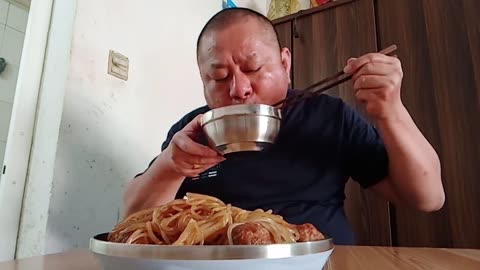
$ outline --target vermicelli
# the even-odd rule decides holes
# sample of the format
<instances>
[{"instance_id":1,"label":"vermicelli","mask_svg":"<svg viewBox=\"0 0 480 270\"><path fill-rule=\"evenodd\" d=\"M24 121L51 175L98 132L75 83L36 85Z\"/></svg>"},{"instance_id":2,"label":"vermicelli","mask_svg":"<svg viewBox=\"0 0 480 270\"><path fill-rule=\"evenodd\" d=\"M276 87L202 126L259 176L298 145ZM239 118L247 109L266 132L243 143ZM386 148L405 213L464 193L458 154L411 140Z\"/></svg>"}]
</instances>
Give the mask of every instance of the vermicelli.
<instances>
[{"instance_id":1,"label":"vermicelli","mask_svg":"<svg viewBox=\"0 0 480 270\"><path fill-rule=\"evenodd\" d=\"M187 193L184 199L178 199L160 207L143 210L132 214L116 225L108 235L108 241L133 244L178 245L237 245L234 234L238 228L243 228L248 224L253 224L259 228L268 231L267 241L274 243L293 243L301 241L297 225L289 224L281 216L273 214L271 210L265 211L260 209L249 211L226 204L217 198L206 195L191 193ZM316 231L317 240L324 237L320 232ZM254 230L250 233L255 235Z\"/></svg>"}]
</instances>

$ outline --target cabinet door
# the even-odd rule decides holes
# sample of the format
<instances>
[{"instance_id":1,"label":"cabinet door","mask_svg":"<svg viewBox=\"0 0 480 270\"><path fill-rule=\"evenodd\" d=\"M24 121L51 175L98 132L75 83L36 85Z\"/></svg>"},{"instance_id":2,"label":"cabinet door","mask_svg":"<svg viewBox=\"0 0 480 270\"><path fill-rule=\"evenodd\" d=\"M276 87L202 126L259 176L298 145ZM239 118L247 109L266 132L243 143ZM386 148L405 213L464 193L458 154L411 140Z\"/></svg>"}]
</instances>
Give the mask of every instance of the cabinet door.
<instances>
[{"instance_id":1,"label":"cabinet door","mask_svg":"<svg viewBox=\"0 0 480 270\"><path fill-rule=\"evenodd\" d=\"M298 32L298 38L293 38L293 63L294 85L296 89L301 89L342 70L348 58L355 57L368 53L377 51L373 0L358 0L353 2L296 19L294 27ZM364 190L355 182L349 181L346 188L346 196L345 207L346 213L354 229L358 245L391 245L389 211L388 202L378 198L370 191ZM360 104L356 104L351 81L325 93L332 95L339 96L352 106L362 111Z\"/></svg>"},{"instance_id":2,"label":"cabinet door","mask_svg":"<svg viewBox=\"0 0 480 270\"><path fill-rule=\"evenodd\" d=\"M275 28L279 37L280 44L282 47L286 47L292 50L292 33L291 35L292 21L288 21L275 25Z\"/></svg>"},{"instance_id":3,"label":"cabinet door","mask_svg":"<svg viewBox=\"0 0 480 270\"><path fill-rule=\"evenodd\" d=\"M442 174L446 195L446 204L441 211L429 214L398 208L392 213L396 221L396 227L392 232L395 244L403 246L423 246L469 248L480 248L480 198L478 194L480 190L480 119L480 19L480 0L377 0L377 23L379 42L383 47L395 42L399 47L398 55L402 62L404 73L402 92L402 100L420 129L438 152L442 165Z\"/></svg>"}]
</instances>

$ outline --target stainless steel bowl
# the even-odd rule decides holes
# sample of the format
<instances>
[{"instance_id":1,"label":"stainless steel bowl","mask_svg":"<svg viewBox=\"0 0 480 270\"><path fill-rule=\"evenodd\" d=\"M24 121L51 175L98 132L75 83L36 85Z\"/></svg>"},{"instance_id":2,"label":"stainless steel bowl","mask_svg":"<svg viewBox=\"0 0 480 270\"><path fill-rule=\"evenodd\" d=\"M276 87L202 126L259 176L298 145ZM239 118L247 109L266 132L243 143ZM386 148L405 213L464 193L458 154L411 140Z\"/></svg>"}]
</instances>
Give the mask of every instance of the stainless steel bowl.
<instances>
[{"instance_id":1,"label":"stainless steel bowl","mask_svg":"<svg viewBox=\"0 0 480 270\"><path fill-rule=\"evenodd\" d=\"M199 270L222 269L234 270L247 269L251 270L273 268L277 270L310 269L322 269L334 249L334 245L331 239L311 242L288 244L223 246L177 246L143 245L115 243L106 241L107 233L94 236L90 241L90 249L97 257L105 270L114 269L118 270L129 269L145 270L150 269L191 269Z\"/></svg>"},{"instance_id":2,"label":"stainless steel bowl","mask_svg":"<svg viewBox=\"0 0 480 270\"><path fill-rule=\"evenodd\" d=\"M208 141L210 147L223 154L244 151L260 151L269 145L274 143L279 131L282 117L280 109L268 105L260 104L243 104L239 105L234 105L213 109L209 111L202 116L201 124Z\"/></svg>"}]
</instances>

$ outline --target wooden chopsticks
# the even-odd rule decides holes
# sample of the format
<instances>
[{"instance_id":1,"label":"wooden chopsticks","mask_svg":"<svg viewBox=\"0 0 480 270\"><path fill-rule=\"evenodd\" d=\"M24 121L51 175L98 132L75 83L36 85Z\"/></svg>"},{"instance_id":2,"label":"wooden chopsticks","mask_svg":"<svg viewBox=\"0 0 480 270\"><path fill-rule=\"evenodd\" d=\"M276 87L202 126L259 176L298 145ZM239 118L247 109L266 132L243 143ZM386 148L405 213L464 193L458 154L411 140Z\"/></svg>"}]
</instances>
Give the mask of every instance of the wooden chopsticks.
<instances>
[{"instance_id":1,"label":"wooden chopsticks","mask_svg":"<svg viewBox=\"0 0 480 270\"><path fill-rule=\"evenodd\" d=\"M323 92L344 82L350 80L353 76L353 74L345 74L342 70L332 76L326 78L314 84L307 87L297 95L289 97L272 105L275 107L283 104L283 108L284 107L292 105L305 98L313 96L318 95ZM397 50L397 46L394 44L380 51L381 54L389 55Z\"/></svg>"}]
</instances>

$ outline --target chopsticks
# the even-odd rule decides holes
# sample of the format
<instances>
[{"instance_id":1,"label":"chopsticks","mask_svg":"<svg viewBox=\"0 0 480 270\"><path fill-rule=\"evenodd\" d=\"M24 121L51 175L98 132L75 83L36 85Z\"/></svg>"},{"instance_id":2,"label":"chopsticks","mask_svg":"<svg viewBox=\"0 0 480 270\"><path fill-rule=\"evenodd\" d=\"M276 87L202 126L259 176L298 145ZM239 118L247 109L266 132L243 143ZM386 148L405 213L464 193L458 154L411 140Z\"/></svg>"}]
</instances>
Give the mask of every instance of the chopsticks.
<instances>
[{"instance_id":1,"label":"chopsticks","mask_svg":"<svg viewBox=\"0 0 480 270\"><path fill-rule=\"evenodd\" d=\"M333 75L322 80L314 84L307 87L297 95L289 97L272 105L274 107L284 104L283 105L284 108L300 101L308 97L314 96L319 94L346 81L350 80L353 76L353 74L345 74L342 70ZM382 54L389 55L393 53L393 52L397 50L397 46L394 44L378 52Z\"/></svg>"}]
</instances>

